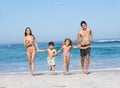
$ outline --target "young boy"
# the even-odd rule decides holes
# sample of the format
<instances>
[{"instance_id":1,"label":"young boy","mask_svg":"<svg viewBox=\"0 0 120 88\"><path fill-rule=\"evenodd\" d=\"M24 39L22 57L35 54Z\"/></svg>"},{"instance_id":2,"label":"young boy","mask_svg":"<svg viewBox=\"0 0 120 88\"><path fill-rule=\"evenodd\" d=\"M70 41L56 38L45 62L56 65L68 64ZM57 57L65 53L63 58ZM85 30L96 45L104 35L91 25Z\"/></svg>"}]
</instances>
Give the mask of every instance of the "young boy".
<instances>
[{"instance_id":1,"label":"young boy","mask_svg":"<svg viewBox=\"0 0 120 88\"><path fill-rule=\"evenodd\" d=\"M55 57L57 54L56 49L54 49L54 42L49 42L48 45L50 47L46 50L38 50L38 52L48 52L48 57L47 58L48 64L50 68L51 72L52 70L51 75L53 75L55 74Z\"/></svg>"}]
</instances>

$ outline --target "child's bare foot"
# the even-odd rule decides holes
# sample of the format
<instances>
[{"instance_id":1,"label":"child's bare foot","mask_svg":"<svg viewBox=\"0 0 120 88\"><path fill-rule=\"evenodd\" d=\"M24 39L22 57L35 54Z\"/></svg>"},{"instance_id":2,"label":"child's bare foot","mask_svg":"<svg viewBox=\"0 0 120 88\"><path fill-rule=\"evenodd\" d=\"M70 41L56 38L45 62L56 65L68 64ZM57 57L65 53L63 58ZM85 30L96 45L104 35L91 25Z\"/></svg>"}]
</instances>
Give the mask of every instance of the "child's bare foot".
<instances>
[{"instance_id":1,"label":"child's bare foot","mask_svg":"<svg viewBox=\"0 0 120 88\"><path fill-rule=\"evenodd\" d=\"M34 76L35 75L32 71L31 75Z\"/></svg>"}]
</instances>

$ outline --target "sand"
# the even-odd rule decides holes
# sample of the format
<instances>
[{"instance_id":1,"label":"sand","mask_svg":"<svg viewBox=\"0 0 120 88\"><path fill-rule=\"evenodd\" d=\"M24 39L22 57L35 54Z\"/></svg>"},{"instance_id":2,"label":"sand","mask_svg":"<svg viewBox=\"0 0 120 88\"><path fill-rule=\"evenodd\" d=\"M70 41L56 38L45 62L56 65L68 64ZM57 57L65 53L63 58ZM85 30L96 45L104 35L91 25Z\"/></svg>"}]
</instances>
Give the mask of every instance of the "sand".
<instances>
[{"instance_id":1,"label":"sand","mask_svg":"<svg viewBox=\"0 0 120 88\"><path fill-rule=\"evenodd\" d=\"M113 70L109 71L94 71L89 74L90 75L85 75L84 73L84 75L79 72L70 72L70 74L68 75L64 75L61 73L57 73L57 75L51 75L48 73L39 73L34 76L33 76L29 74L16 74L8 75L10 74L5 75L1 74L0 77L0 88L120 88L120 70Z\"/></svg>"}]
</instances>

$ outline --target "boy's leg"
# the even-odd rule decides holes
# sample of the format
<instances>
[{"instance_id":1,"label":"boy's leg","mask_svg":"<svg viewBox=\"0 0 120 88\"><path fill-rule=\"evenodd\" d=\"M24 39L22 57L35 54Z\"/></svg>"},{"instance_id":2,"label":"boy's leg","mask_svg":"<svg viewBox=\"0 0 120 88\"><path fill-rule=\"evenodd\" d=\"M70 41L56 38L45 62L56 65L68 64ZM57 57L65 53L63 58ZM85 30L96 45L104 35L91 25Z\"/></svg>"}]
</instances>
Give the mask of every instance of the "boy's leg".
<instances>
[{"instance_id":1,"label":"boy's leg","mask_svg":"<svg viewBox=\"0 0 120 88\"><path fill-rule=\"evenodd\" d=\"M52 67L52 73L50 74L54 75L55 73L55 65L52 65L51 69Z\"/></svg>"}]
</instances>

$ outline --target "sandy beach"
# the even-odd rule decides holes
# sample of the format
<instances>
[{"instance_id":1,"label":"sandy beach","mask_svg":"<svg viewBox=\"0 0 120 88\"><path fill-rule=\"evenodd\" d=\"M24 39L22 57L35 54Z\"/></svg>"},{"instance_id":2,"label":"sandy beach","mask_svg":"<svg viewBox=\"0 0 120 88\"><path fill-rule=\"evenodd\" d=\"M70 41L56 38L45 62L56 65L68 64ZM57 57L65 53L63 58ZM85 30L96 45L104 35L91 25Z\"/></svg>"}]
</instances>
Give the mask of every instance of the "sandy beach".
<instances>
[{"instance_id":1,"label":"sandy beach","mask_svg":"<svg viewBox=\"0 0 120 88\"><path fill-rule=\"evenodd\" d=\"M51 75L48 73L39 73L34 76L32 76L29 74L20 74L4 75L0 75L0 88L120 88L120 70L112 70L110 71L94 71L89 74L90 75L85 75L84 73L84 75L79 72L70 72L70 74L68 75L64 75L61 73L57 73L57 75Z\"/></svg>"}]
</instances>

